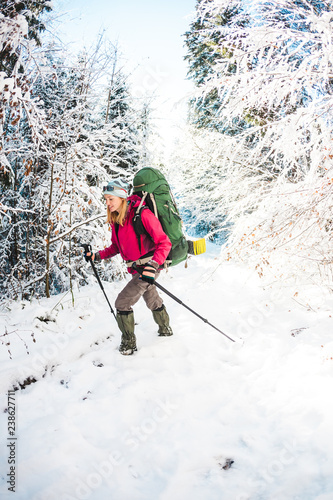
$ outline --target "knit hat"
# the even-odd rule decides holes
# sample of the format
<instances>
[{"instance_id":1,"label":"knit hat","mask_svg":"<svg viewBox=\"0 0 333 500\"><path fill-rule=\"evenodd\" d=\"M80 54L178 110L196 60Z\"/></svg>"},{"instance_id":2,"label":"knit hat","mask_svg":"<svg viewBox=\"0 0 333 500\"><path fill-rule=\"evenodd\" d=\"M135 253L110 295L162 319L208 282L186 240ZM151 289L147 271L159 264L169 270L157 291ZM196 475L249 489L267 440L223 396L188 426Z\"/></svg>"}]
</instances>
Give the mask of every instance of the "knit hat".
<instances>
[{"instance_id":1,"label":"knit hat","mask_svg":"<svg viewBox=\"0 0 333 500\"><path fill-rule=\"evenodd\" d=\"M120 198L127 198L129 190L129 184L124 181L120 179L116 179L112 181L109 181L107 185L103 186L103 195L109 194Z\"/></svg>"}]
</instances>

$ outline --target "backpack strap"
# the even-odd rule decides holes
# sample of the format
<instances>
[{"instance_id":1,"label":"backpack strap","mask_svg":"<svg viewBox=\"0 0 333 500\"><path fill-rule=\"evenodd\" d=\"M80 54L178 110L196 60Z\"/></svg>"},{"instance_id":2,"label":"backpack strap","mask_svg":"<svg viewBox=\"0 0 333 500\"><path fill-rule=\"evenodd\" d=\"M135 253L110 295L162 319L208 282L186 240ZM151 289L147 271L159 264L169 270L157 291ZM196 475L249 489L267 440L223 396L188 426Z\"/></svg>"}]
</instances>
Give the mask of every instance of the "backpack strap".
<instances>
[{"instance_id":1,"label":"backpack strap","mask_svg":"<svg viewBox=\"0 0 333 500\"><path fill-rule=\"evenodd\" d=\"M141 251L141 235L145 234L146 235L150 238L151 238L142 221L141 214L143 210L148 209L149 209L148 206L144 205L143 204L148 194L147 192L144 192L140 203L137 209L133 218L133 227L137 237L140 253Z\"/></svg>"},{"instance_id":2,"label":"backpack strap","mask_svg":"<svg viewBox=\"0 0 333 500\"><path fill-rule=\"evenodd\" d=\"M119 223L115 223L114 225L115 231L117 238L119 244L119 239L118 235L119 229Z\"/></svg>"},{"instance_id":3,"label":"backpack strap","mask_svg":"<svg viewBox=\"0 0 333 500\"><path fill-rule=\"evenodd\" d=\"M158 216L158 212L156 203L154 194L152 193L150 193L150 196L149 196L151 204L153 207L153 212L155 216L155 217L159 218Z\"/></svg>"},{"instance_id":4,"label":"backpack strap","mask_svg":"<svg viewBox=\"0 0 333 500\"><path fill-rule=\"evenodd\" d=\"M142 192L143 196L142 195L140 203L136 211L136 213L137 215L140 211L146 198L148 193L146 192Z\"/></svg>"},{"instance_id":5,"label":"backpack strap","mask_svg":"<svg viewBox=\"0 0 333 500\"><path fill-rule=\"evenodd\" d=\"M134 218L133 219L133 227L138 240L139 248L141 253L141 235L145 235L149 237L151 240L151 236L146 229L142 221L141 215L142 211L148 209L149 211L149 208L145 206L142 206L139 212L135 214Z\"/></svg>"}]
</instances>

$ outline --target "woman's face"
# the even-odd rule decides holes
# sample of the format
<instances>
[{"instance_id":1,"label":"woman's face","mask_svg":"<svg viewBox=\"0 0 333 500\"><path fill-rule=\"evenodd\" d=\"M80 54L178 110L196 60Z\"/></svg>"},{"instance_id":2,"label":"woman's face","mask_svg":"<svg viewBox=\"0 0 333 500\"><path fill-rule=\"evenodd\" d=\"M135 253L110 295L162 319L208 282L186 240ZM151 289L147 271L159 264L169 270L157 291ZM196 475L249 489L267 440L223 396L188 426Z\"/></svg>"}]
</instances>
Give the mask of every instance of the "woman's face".
<instances>
[{"instance_id":1,"label":"woman's face","mask_svg":"<svg viewBox=\"0 0 333 500\"><path fill-rule=\"evenodd\" d=\"M107 194L108 195L104 195L105 201L106 199L106 204L111 213L112 212L118 211L122 203L123 199L123 198L118 197Z\"/></svg>"}]
</instances>

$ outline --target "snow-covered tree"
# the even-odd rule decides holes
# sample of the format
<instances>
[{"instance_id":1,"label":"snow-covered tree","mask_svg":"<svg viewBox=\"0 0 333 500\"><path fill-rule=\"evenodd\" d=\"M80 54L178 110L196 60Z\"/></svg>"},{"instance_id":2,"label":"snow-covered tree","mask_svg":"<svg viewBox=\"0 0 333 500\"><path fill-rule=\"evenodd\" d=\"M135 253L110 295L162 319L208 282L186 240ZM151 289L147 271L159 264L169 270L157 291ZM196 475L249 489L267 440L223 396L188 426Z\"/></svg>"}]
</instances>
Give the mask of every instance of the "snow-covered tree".
<instances>
[{"instance_id":1,"label":"snow-covered tree","mask_svg":"<svg viewBox=\"0 0 333 500\"><path fill-rule=\"evenodd\" d=\"M331 287L332 279L332 192L333 188L332 153L332 109L333 17L330 1L309 2L284 0L269 2L260 1L250 2L211 0L199 2L198 15L205 23L205 37L217 40L214 49L214 61L209 72L203 77L198 93L203 99L213 91L217 92L219 107L214 116L225 129L232 128L236 133L222 136L220 153L216 158L215 179L220 184L220 196L225 207L226 222L233 226L228 245L229 257L237 256L252 260L260 273L272 266L271 271L274 277L299 275L307 282L321 280ZM215 20L227 9L238 9L228 23L220 26ZM203 183L202 188L209 192L210 177L202 175ZM193 171L187 178L187 184L193 187Z\"/></svg>"},{"instance_id":2,"label":"snow-covered tree","mask_svg":"<svg viewBox=\"0 0 333 500\"><path fill-rule=\"evenodd\" d=\"M18 2L11 0L5 0L1 3L0 12L0 127L1 135L6 136L7 128L12 121L19 120L24 112L30 121L36 120L38 122L39 116L38 109L30 98L30 91L32 83L38 69L39 56L35 49L40 45L40 34L46 28L40 18L44 11L51 11L51 2L45 0ZM6 171L5 151L2 143L2 168Z\"/></svg>"},{"instance_id":3,"label":"snow-covered tree","mask_svg":"<svg viewBox=\"0 0 333 500\"><path fill-rule=\"evenodd\" d=\"M130 155L131 150L136 151L135 139L126 128L128 117L124 94L116 87L117 92L100 83L108 73L117 70L117 52L103 51L103 46L98 43L93 53L82 53L69 81L62 86L66 89L66 96L60 96L59 104L65 109L52 119L57 123L51 128L55 135L54 150L48 163L51 168L46 173L48 180L50 201L47 205L46 266L49 277L51 265L54 269L52 276L61 275L58 281L63 286L68 286L68 278L86 275L82 270L82 254L77 245L92 238L100 248L105 235L102 227L105 217L105 208L101 194L101 187L110 175L132 178L135 162ZM54 95L52 99L53 107L57 101ZM103 99L105 95L109 96L107 102ZM47 279L47 294L49 286ZM133 113L130 118L134 120Z\"/></svg>"},{"instance_id":4,"label":"snow-covered tree","mask_svg":"<svg viewBox=\"0 0 333 500\"><path fill-rule=\"evenodd\" d=\"M42 14L51 9L50 3L44 0L38 1L17 2L5 0L1 3L0 12L0 189L1 197L0 208L1 222L0 227L3 240L1 247L1 275L14 276L18 284L23 274L16 268L24 247L20 232L22 225L21 218L31 214L30 205L27 195L26 175L31 167L31 144L35 151L39 148L45 131L44 123L44 115L38 104L38 99L33 99L31 93L43 55L39 48L40 44L40 36L45 27L41 19ZM4 286L9 293L11 287ZM13 296L17 287L13 286Z\"/></svg>"},{"instance_id":5,"label":"snow-covered tree","mask_svg":"<svg viewBox=\"0 0 333 500\"><path fill-rule=\"evenodd\" d=\"M188 62L188 77L193 80L199 90L215 71L215 66L221 57L221 53L228 54L228 49L223 45L224 37L221 31L221 27L228 25L237 13L239 9L238 5L226 5L225 9L220 11L212 18L211 10L202 8L208 3L207 0L197 0L196 9L198 14L196 19L192 22L189 30L185 34L185 43L188 52L184 59ZM218 118L218 111L221 104L219 96L219 88L213 87L208 91L203 93L199 92L191 99L189 116L191 123L195 124L198 128L208 128L226 131L225 128ZM235 68L232 63L227 70L234 72ZM217 29L212 29L213 23Z\"/></svg>"},{"instance_id":6,"label":"snow-covered tree","mask_svg":"<svg viewBox=\"0 0 333 500\"><path fill-rule=\"evenodd\" d=\"M55 47L51 47L31 90L31 100L36 101L43 120L43 135L36 143L27 117L16 124L15 137L12 132L7 146L6 157L12 172L11 180L7 186L3 183L2 201L16 200L15 210L10 213L4 211L1 233L4 244L0 250L2 288L9 296L26 296L32 293L48 295L67 289L75 280L79 283L86 279L87 272L82 263L81 243L89 241L101 247L108 237L104 230L105 208L101 194L101 187L110 174L132 178L137 150L135 134L126 133L129 114L134 123L136 118L132 112L126 113L124 93L110 92L110 88L105 88L108 77L115 68L115 53L105 48L100 39L91 51L82 52L75 61L60 59ZM111 113L106 120L106 111L109 101L102 97L107 95L113 106ZM108 277L118 271L116 265L111 267ZM133 151L131 164L129 151Z\"/></svg>"},{"instance_id":7,"label":"snow-covered tree","mask_svg":"<svg viewBox=\"0 0 333 500\"><path fill-rule=\"evenodd\" d=\"M137 147L138 137L138 113L133 110L127 77L119 66L117 46L112 46L114 55L113 64L106 90L106 100L101 109L100 128L109 129L108 137L103 145L103 155L106 171L111 175L126 171L133 172L133 168L138 164L139 159ZM116 171L109 167L110 159L113 166L117 166Z\"/></svg>"}]
</instances>

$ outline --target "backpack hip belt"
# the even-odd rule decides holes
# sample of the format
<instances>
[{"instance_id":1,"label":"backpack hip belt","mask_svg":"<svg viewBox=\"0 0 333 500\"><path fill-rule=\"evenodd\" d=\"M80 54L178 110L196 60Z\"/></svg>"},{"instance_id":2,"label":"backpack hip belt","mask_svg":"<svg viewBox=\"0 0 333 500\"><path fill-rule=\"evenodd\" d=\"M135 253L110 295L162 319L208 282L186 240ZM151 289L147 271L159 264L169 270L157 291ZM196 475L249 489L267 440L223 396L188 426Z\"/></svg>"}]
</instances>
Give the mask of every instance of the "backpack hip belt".
<instances>
[{"instance_id":1,"label":"backpack hip belt","mask_svg":"<svg viewBox=\"0 0 333 500\"><path fill-rule=\"evenodd\" d=\"M125 261L126 265L130 268L132 267L134 263L138 266L141 266L146 264L152 259L154 252L149 252L149 253L145 255L139 259L132 261Z\"/></svg>"}]
</instances>

